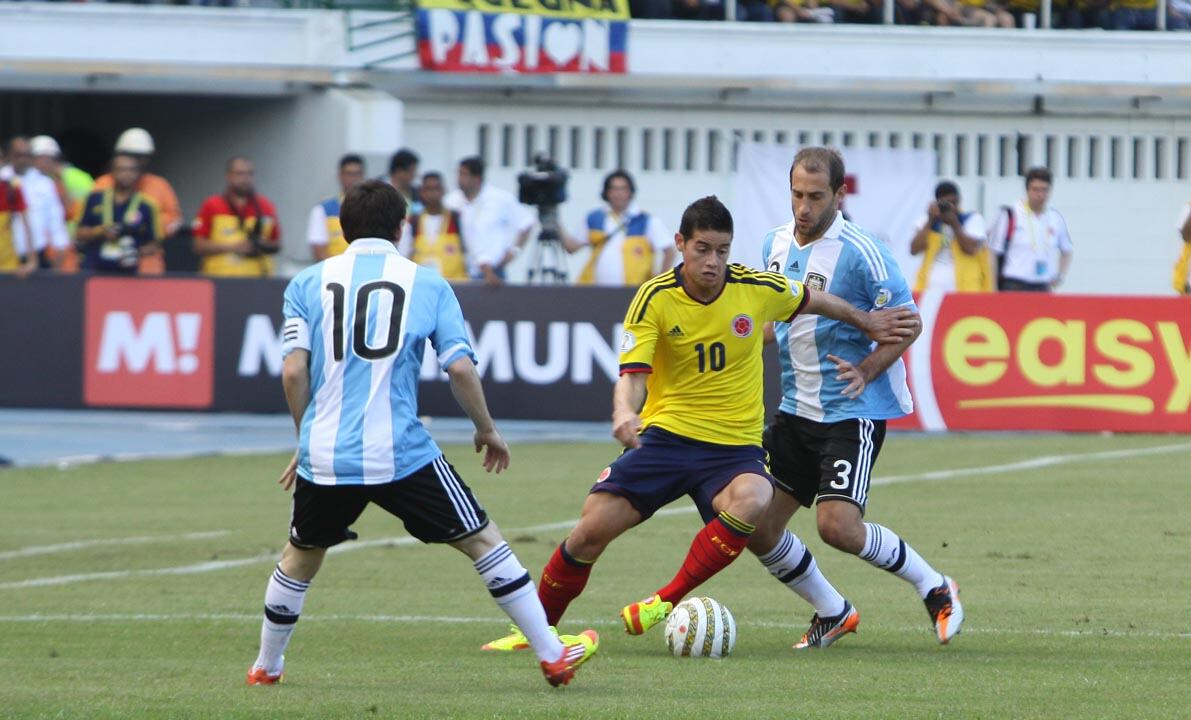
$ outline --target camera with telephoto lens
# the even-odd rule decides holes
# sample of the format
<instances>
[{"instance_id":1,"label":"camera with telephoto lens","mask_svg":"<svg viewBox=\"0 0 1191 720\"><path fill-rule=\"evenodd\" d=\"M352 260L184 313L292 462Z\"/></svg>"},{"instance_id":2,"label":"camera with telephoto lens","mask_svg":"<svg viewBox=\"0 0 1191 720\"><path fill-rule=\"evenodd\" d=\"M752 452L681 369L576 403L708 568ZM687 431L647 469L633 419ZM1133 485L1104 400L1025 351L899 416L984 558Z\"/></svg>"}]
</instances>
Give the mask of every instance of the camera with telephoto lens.
<instances>
[{"instance_id":1,"label":"camera with telephoto lens","mask_svg":"<svg viewBox=\"0 0 1191 720\"><path fill-rule=\"evenodd\" d=\"M552 159L542 153L533 158L534 169L520 173L517 178L519 187L518 202L540 208L558 206L567 200L566 186L568 179L568 173L557 165Z\"/></svg>"},{"instance_id":2,"label":"camera with telephoto lens","mask_svg":"<svg viewBox=\"0 0 1191 720\"><path fill-rule=\"evenodd\" d=\"M944 200L940 200L937 204L939 212L944 214L952 212L955 208L954 204L949 201Z\"/></svg>"},{"instance_id":3,"label":"camera with telephoto lens","mask_svg":"<svg viewBox=\"0 0 1191 720\"><path fill-rule=\"evenodd\" d=\"M256 220L251 229L245 232L246 238L252 247L252 252L248 255L251 257L257 257L263 255L267 255L276 254L280 248L275 244L266 242L263 237L264 224L264 218L258 215Z\"/></svg>"}]
</instances>

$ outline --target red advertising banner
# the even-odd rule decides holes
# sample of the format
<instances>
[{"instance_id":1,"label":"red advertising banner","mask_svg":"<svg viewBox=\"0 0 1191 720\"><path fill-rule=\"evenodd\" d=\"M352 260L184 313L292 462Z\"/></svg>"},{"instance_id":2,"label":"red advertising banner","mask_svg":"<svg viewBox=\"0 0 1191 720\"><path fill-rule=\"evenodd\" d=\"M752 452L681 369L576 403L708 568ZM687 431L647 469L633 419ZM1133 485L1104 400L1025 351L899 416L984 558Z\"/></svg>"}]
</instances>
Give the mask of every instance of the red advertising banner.
<instances>
[{"instance_id":1,"label":"red advertising banner","mask_svg":"<svg viewBox=\"0 0 1191 720\"><path fill-rule=\"evenodd\" d=\"M212 281L195 279L161 280L89 278L85 287L85 326L84 403L90 406L203 408L211 406L214 387L214 318L215 290Z\"/></svg>"},{"instance_id":2,"label":"red advertising banner","mask_svg":"<svg viewBox=\"0 0 1191 720\"><path fill-rule=\"evenodd\" d=\"M931 429L981 429L1158 432L1191 432L1191 303L1179 298L1072 296L1043 296L1026 293L927 295L920 298L925 332L909 353L909 372L917 413L895 426Z\"/></svg>"}]
</instances>

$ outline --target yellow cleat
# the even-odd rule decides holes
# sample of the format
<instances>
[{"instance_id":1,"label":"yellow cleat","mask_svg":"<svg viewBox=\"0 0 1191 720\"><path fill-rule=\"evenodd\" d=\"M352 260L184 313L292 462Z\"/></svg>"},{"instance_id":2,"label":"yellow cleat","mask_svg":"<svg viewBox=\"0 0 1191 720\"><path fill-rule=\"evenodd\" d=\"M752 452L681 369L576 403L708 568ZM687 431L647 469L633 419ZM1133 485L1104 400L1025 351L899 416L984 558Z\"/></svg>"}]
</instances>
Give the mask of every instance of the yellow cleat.
<instances>
[{"instance_id":1,"label":"yellow cleat","mask_svg":"<svg viewBox=\"0 0 1191 720\"><path fill-rule=\"evenodd\" d=\"M558 637L564 646L563 654L558 660L551 662L541 661L540 666L547 681L553 686L565 685L570 682L579 666L583 664L597 652L599 645L599 637L595 630L588 629L577 635L563 635Z\"/></svg>"},{"instance_id":2,"label":"yellow cleat","mask_svg":"<svg viewBox=\"0 0 1191 720\"><path fill-rule=\"evenodd\" d=\"M516 625L510 625L510 634L482 645L481 649L485 651L510 652L520 650L529 649L530 645L527 638ZM549 629L556 636L558 635L557 631L553 626Z\"/></svg>"},{"instance_id":3,"label":"yellow cleat","mask_svg":"<svg viewBox=\"0 0 1191 720\"><path fill-rule=\"evenodd\" d=\"M627 633L631 635L641 635L652 627L665 620L673 608L673 604L661 600L660 596L656 594L644 600L633 603L623 608L621 612L621 616Z\"/></svg>"}]
</instances>

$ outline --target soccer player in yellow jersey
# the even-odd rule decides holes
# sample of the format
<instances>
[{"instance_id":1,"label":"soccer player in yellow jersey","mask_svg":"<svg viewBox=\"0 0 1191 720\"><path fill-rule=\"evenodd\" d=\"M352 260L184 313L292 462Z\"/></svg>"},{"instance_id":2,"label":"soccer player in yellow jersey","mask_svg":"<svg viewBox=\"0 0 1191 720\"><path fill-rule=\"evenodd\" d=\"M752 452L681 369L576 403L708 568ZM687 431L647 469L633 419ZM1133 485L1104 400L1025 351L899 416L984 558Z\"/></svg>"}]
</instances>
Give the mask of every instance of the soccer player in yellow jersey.
<instances>
[{"instance_id":1,"label":"soccer player in yellow jersey","mask_svg":"<svg viewBox=\"0 0 1191 720\"><path fill-rule=\"evenodd\" d=\"M778 274L727 264L734 228L729 210L713 196L697 200L685 210L675 241L684 263L642 285L626 313L620 360L621 375L613 396L613 435L627 450L603 472L587 497L578 524L545 566L538 589L550 625L556 625L570 602L582 592L594 562L613 539L685 494L693 499L706 525L698 532L680 569L671 582L644 600L630 604L621 611L627 633L639 635L663 620L682 597L732 562L744 549L757 521L767 509L774 491L761 442L763 423L762 329L767 321L788 320L805 311L853 324L877 342L895 343L912 334L918 317L907 309L866 313L825 292L813 291ZM528 646L516 630L512 635L485 645L485 649L512 650Z\"/></svg>"}]
</instances>

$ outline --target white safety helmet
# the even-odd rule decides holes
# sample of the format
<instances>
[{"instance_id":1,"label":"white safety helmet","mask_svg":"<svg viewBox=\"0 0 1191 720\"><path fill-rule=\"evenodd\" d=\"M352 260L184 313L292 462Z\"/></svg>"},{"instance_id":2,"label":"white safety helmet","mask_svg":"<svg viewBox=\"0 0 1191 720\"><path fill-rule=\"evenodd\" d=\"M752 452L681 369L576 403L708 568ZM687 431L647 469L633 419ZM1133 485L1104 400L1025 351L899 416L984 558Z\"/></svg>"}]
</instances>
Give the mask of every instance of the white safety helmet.
<instances>
[{"instance_id":1,"label":"white safety helmet","mask_svg":"<svg viewBox=\"0 0 1191 720\"><path fill-rule=\"evenodd\" d=\"M32 155L36 157L43 156L58 157L61 153L60 147L54 138L46 135L40 135L32 138L30 142Z\"/></svg>"},{"instance_id":2,"label":"white safety helmet","mask_svg":"<svg viewBox=\"0 0 1191 720\"><path fill-rule=\"evenodd\" d=\"M122 133L118 139L115 148L115 152L142 155L149 155L155 152L154 142L150 134L142 128L130 128Z\"/></svg>"}]
</instances>

